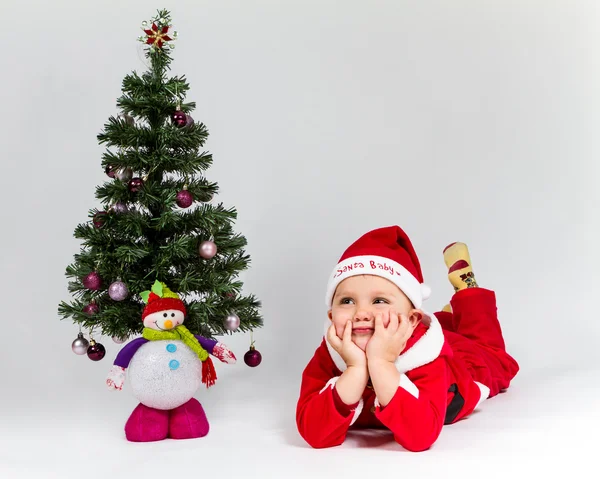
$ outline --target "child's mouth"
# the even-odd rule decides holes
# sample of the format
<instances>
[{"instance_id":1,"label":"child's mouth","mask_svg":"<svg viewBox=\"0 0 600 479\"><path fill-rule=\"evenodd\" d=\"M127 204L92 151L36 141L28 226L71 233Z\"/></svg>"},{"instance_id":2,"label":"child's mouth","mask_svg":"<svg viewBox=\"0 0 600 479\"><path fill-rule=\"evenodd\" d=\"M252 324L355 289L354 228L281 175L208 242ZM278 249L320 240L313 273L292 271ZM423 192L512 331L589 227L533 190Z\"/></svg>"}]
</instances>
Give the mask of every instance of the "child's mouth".
<instances>
[{"instance_id":1,"label":"child's mouth","mask_svg":"<svg viewBox=\"0 0 600 479\"><path fill-rule=\"evenodd\" d=\"M373 332L373 329L371 328L365 327L367 328L354 328L353 330L353 334L357 334L361 335L365 334L369 334Z\"/></svg>"}]
</instances>

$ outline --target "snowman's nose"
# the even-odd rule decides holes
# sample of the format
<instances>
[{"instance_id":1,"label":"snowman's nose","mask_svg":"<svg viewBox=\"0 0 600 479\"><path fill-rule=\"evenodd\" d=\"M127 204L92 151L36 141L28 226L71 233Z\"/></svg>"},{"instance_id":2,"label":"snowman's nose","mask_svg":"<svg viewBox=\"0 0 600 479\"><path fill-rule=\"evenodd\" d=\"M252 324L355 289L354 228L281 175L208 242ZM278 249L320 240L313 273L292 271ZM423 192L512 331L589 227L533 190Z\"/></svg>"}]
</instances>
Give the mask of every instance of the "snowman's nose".
<instances>
[{"instance_id":1,"label":"snowman's nose","mask_svg":"<svg viewBox=\"0 0 600 479\"><path fill-rule=\"evenodd\" d=\"M172 329L173 325L172 321L170 320L166 320L164 323L164 327L167 329Z\"/></svg>"}]
</instances>

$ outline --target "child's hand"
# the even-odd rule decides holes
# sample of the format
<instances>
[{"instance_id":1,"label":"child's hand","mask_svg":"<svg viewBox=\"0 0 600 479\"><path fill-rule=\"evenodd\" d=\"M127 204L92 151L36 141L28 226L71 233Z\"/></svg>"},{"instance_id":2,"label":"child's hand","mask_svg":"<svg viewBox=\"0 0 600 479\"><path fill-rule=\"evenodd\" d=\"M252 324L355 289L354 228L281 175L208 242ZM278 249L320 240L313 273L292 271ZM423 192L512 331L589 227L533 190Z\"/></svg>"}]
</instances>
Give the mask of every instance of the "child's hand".
<instances>
[{"instance_id":1,"label":"child's hand","mask_svg":"<svg viewBox=\"0 0 600 479\"><path fill-rule=\"evenodd\" d=\"M391 310L377 314L375 318L375 330L373 335L367 344L366 351L367 358L369 362L384 361L393 363L405 347L408 340L412 333L409 323L408 318L395 312L395 310ZM383 325L387 324L387 327Z\"/></svg>"},{"instance_id":2,"label":"child's hand","mask_svg":"<svg viewBox=\"0 0 600 479\"><path fill-rule=\"evenodd\" d=\"M328 330L327 339L336 352L338 352L348 367L356 366L357 367L366 367L366 353L358 347L352 340L352 321L347 321L341 340L337 335L335 327L333 323Z\"/></svg>"}]
</instances>

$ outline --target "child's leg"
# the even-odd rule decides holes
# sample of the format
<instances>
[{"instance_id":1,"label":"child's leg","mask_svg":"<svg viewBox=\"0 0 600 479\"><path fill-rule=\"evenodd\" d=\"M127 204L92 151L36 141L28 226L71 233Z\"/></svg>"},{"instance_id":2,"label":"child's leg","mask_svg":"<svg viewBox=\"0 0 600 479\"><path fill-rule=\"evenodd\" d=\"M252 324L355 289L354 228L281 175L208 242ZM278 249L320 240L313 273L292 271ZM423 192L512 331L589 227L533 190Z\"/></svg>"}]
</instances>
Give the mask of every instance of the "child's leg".
<instances>
[{"instance_id":1,"label":"child's leg","mask_svg":"<svg viewBox=\"0 0 600 479\"><path fill-rule=\"evenodd\" d=\"M484 384L490 388L490 397L507 388L520 368L514 359L506 353L502 331L497 316L496 298L493 291L478 287L474 277L467 247L461 243L455 243L444 250L444 257L449 268L449 279L457 291L451 301L452 315L452 330L466 340L455 341L453 348L457 357L463 360L475 380ZM457 263L460 268L456 268Z\"/></svg>"}]
</instances>

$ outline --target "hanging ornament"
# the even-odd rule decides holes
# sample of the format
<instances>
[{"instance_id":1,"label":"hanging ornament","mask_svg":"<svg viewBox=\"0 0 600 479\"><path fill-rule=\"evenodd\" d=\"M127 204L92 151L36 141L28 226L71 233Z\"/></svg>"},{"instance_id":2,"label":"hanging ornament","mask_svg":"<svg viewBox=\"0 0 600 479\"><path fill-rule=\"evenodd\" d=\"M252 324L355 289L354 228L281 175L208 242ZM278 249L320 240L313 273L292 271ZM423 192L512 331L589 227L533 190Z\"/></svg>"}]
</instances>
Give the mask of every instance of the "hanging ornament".
<instances>
[{"instance_id":1,"label":"hanging ornament","mask_svg":"<svg viewBox=\"0 0 600 479\"><path fill-rule=\"evenodd\" d=\"M133 126L135 123L135 122L134 118L130 115L126 113L123 113L119 115L119 118L124 121L127 125Z\"/></svg>"},{"instance_id":2,"label":"hanging ornament","mask_svg":"<svg viewBox=\"0 0 600 479\"><path fill-rule=\"evenodd\" d=\"M121 338L117 336L113 336L112 339L116 344L120 344L124 343L127 339L126 337L122 338Z\"/></svg>"},{"instance_id":3,"label":"hanging ornament","mask_svg":"<svg viewBox=\"0 0 600 479\"><path fill-rule=\"evenodd\" d=\"M83 312L89 316L93 316L99 312L99 308L97 304L95 302L91 302L83 308Z\"/></svg>"},{"instance_id":4,"label":"hanging ornament","mask_svg":"<svg viewBox=\"0 0 600 479\"><path fill-rule=\"evenodd\" d=\"M137 177L130 180L128 186L130 191L134 193L139 192L142 188L144 184L143 180L141 178Z\"/></svg>"},{"instance_id":5,"label":"hanging ornament","mask_svg":"<svg viewBox=\"0 0 600 479\"><path fill-rule=\"evenodd\" d=\"M93 218L93 223L96 228L101 228L105 224L107 217L107 212L103 211L96 213Z\"/></svg>"},{"instance_id":6,"label":"hanging ornament","mask_svg":"<svg viewBox=\"0 0 600 479\"><path fill-rule=\"evenodd\" d=\"M126 168L121 168L115 171L115 178L125 183L130 181L132 178L133 174L133 170L129 167L124 167Z\"/></svg>"},{"instance_id":7,"label":"hanging ornament","mask_svg":"<svg viewBox=\"0 0 600 479\"><path fill-rule=\"evenodd\" d=\"M105 355L106 351L103 345L97 342L93 339L91 339L89 345L87 349L87 356L93 361L98 361L102 359Z\"/></svg>"},{"instance_id":8,"label":"hanging ornament","mask_svg":"<svg viewBox=\"0 0 600 479\"><path fill-rule=\"evenodd\" d=\"M223 324L225 328L225 329L232 332L237 330L240 324L240 319L235 313L231 313L224 319Z\"/></svg>"},{"instance_id":9,"label":"hanging ornament","mask_svg":"<svg viewBox=\"0 0 600 479\"><path fill-rule=\"evenodd\" d=\"M195 122L191 115L188 113L186 116L186 121L185 128L188 129L193 127L195 123Z\"/></svg>"},{"instance_id":10,"label":"hanging ornament","mask_svg":"<svg viewBox=\"0 0 600 479\"><path fill-rule=\"evenodd\" d=\"M213 258L216 254L217 252L217 248L216 244L212 241L203 241L200 246L199 249L199 253L201 257L205 259L209 259Z\"/></svg>"},{"instance_id":11,"label":"hanging ornament","mask_svg":"<svg viewBox=\"0 0 600 479\"><path fill-rule=\"evenodd\" d=\"M102 283L101 276L95 271L90 273L85 277L83 279L83 286L87 289L95 291L101 289Z\"/></svg>"},{"instance_id":12,"label":"hanging ornament","mask_svg":"<svg viewBox=\"0 0 600 479\"><path fill-rule=\"evenodd\" d=\"M117 214L125 214L129 212L129 208L128 207L125 203L121 202L116 202L111 208L112 211Z\"/></svg>"},{"instance_id":13,"label":"hanging ornament","mask_svg":"<svg viewBox=\"0 0 600 479\"><path fill-rule=\"evenodd\" d=\"M261 353L257 350L254 345L254 341L251 339L251 344L248 351L244 354L244 363L250 367L255 367L259 365L262 361L262 357ZM251 337L252 339L252 331L251 333Z\"/></svg>"},{"instance_id":14,"label":"hanging ornament","mask_svg":"<svg viewBox=\"0 0 600 479\"><path fill-rule=\"evenodd\" d=\"M185 113L179 109L176 110L176 111L172 113L171 118L172 122L176 127L181 128L186 126L187 122L187 117Z\"/></svg>"},{"instance_id":15,"label":"hanging ornament","mask_svg":"<svg viewBox=\"0 0 600 479\"><path fill-rule=\"evenodd\" d=\"M111 165L107 165L105 169L105 173L111 178L115 178L115 174L116 172L115 168Z\"/></svg>"},{"instance_id":16,"label":"hanging ornament","mask_svg":"<svg viewBox=\"0 0 600 479\"><path fill-rule=\"evenodd\" d=\"M119 280L110 284L108 291L109 295L113 300L117 301L121 301L127 298L129 292L127 287L125 283Z\"/></svg>"},{"instance_id":17,"label":"hanging ornament","mask_svg":"<svg viewBox=\"0 0 600 479\"><path fill-rule=\"evenodd\" d=\"M83 355L87 353L88 348L89 344L87 340L85 338L82 332L79 332L77 337L72 343L72 350L75 354L79 355Z\"/></svg>"},{"instance_id":18,"label":"hanging ornament","mask_svg":"<svg viewBox=\"0 0 600 479\"><path fill-rule=\"evenodd\" d=\"M184 186L184 189L178 192L176 198L176 202L179 207L183 208L187 208L193 204L194 199L192 194L187 190L187 186Z\"/></svg>"}]
</instances>

